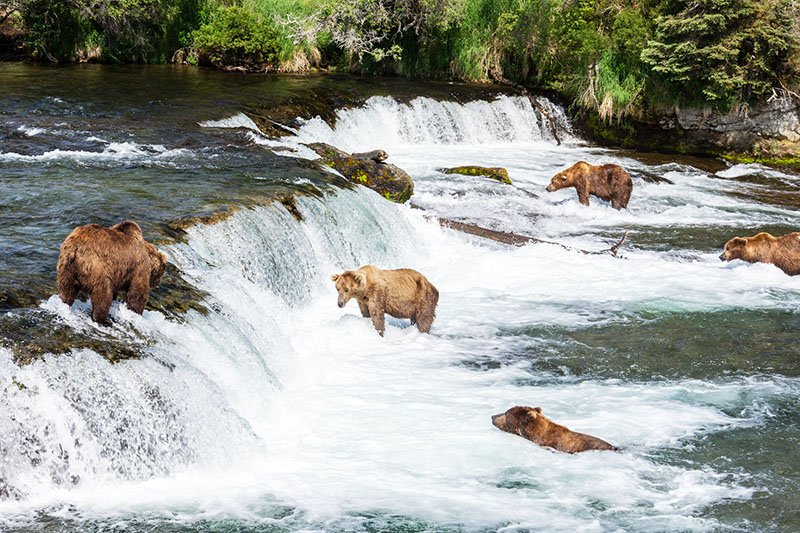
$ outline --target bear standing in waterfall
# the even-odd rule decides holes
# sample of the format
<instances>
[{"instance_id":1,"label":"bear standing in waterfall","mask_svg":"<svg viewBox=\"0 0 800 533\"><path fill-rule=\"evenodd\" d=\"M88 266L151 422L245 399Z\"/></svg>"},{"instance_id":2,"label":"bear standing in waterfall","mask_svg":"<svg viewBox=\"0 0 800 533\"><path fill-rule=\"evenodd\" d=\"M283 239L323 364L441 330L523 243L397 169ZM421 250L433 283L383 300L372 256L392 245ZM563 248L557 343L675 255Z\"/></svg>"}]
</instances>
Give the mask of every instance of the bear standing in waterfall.
<instances>
[{"instance_id":1,"label":"bear standing in waterfall","mask_svg":"<svg viewBox=\"0 0 800 533\"><path fill-rule=\"evenodd\" d=\"M592 195L610 202L613 208L620 209L627 207L632 191L632 177L620 166L615 164L593 165L581 161L555 175L546 190L552 192L569 187L575 187L580 203L589 206L589 196Z\"/></svg>"},{"instance_id":2,"label":"bear standing in waterfall","mask_svg":"<svg viewBox=\"0 0 800 533\"><path fill-rule=\"evenodd\" d=\"M95 224L76 227L61 245L57 269L57 279L60 299L70 306L82 290L91 297L93 320L99 323L108 323L108 313L114 296L119 292L125 292L127 306L138 314L142 313L149 297L149 291L158 284L165 270L167 261L166 256L144 240L139 225L131 221L125 221L108 228Z\"/></svg>"},{"instance_id":3,"label":"bear standing in waterfall","mask_svg":"<svg viewBox=\"0 0 800 533\"><path fill-rule=\"evenodd\" d=\"M383 336L385 331L384 314L387 313L396 318L408 318L416 325L420 332L429 333L434 319L439 296L438 290L420 273L411 269L383 270L374 266L368 265L353 271L348 271L331 276L338 292L338 304L341 309L352 298L356 298L363 317L369 317L378 333Z\"/></svg>"},{"instance_id":4,"label":"bear standing in waterfall","mask_svg":"<svg viewBox=\"0 0 800 533\"><path fill-rule=\"evenodd\" d=\"M727 242L720 257L721 261L728 261L739 259L752 263L761 262L773 264L782 270L787 274L792 276L800 274L800 232L791 233L778 237L762 232L752 237L735 237Z\"/></svg>"},{"instance_id":5,"label":"bear standing in waterfall","mask_svg":"<svg viewBox=\"0 0 800 533\"><path fill-rule=\"evenodd\" d=\"M521 436L541 446L550 447L561 452L574 453L592 450L607 450L618 451L619 449L601 439L586 434L575 432L554 422L542 414L541 409L521 406L517 406L509 409L504 413L492 416L492 422L494 426L503 431Z\"/></svg>"}]
</instances>

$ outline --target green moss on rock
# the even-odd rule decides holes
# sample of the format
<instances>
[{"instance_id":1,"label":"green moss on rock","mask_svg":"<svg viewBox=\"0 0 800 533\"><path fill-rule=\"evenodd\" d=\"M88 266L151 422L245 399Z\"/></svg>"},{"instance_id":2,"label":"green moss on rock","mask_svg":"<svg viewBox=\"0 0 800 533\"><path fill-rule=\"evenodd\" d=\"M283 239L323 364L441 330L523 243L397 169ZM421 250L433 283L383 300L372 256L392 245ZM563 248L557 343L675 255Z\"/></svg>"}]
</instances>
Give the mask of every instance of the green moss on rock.
<instances>
[{"instance_id":1,"label":"green moss on rock","mask_svg":"<svg viewBox=\"0 0 800 533\"><path fill-rule=\"evenodd\" d=\"M456 174L470 176L482 176L511 185L513 184L509 177L507 170L501 167L486 167L470 165L461 166L443 169L442 171L446 174Z\"/></svg>"},{"instance_id":2,"label":"green moss on rock","mask_svg":"<svg viewBox=\"0 0 800 533\"><path fill-rule=\"evenodd\" d=\"M313 143L306 145L321 157L321 163L335 169L351 182L365 186L375 191L388 200L398 203L405 203L412 197L414 185L411 177L404 171L397 166L369 159L355 157L335 147L322 143Z\"/></svg>"}]
</instances>

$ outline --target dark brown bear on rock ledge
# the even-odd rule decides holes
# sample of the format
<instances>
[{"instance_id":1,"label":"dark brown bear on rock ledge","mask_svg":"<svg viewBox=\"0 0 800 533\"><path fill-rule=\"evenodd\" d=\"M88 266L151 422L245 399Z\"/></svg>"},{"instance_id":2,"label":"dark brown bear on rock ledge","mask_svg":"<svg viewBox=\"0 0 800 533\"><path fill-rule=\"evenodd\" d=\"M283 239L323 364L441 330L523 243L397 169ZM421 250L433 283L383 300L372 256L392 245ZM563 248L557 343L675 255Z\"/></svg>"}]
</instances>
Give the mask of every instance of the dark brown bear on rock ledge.
<instances>
[{"instance_id":1,"label":"dark brown bear on rock ledge","mask_svg":"<svg viewBox=\"0 0 800 533\"><path fill-rule=\"evenodd\" d=\"M720 257L721 261L728 261L739 259L752 263L760 262L773 264L782 270L787 274L792 276L800 274L800 233L796 232L777 237L765 232L761 232L752 237L735 237L727 242Z\"/></svg>"},{"instance_id":2,"label":"dark brown bear on rock ledge","mask_svg":"<svg viewBox=\"0 0 800 533\"><path fill-rule=\"evenodd\" d=\"M165 270L167 261L166 256L144 240L139 225L131 221L125 221L109 228L94 224L81 226L72 231L61 246L57 269L57 276L60 299L70 306L82 290L91 297L93 320L100 323L108 323L108 313L114 296L119 292L126 292L125 302L132 311L141 314L149 298L149 291L158 284Z\"/></svg>"},{"instance_id":3,"label":"dark brown bear on rock ledge","mask_svg":"<svg viewBox=\"0 0 800 533\"><path fill-rule=\"evenodd\" d=\"M339 294L338 304L341 309L352 297L358 301L362 316L371 318L373 325L380 335L384 336L386 313L396 318L408 318L416 325L420 332L429 333L435 316L435 311L439 297L439 291L420 272L410 269L383 270L374 266L368 265L353 271L348 271L330 276Z\"/></svg>"},{"instance_id":4,"label":"dark brown bear on rock ledge","mask_svg":"<svg viewBox=\"0 0 800 533\"><path fill-rule=\"evenodd\" d=\"M550 185L546 189L549 193L568 187L575 187L580 203L589 206L589 196L592 195L610 202L613 208L618 209L626 208L630 198L633 186L631 176L620 166L615 164L593 165L581 161L552 177Z\"/></svg>"},{"instance_id":5,"label":"dark brown bear on rock ledge","mask_svg":"<svg viewBox=\"0 0 800 533\"><path fill-rule=\"evenodd\" d=\"M504 413L492 416L492 422L494 426L506 432L521 436L541 446L550 447L561 452L574 453L592 450L605 450L618 451L619 449L605 441L589 435L572 431L567 428L552 421L541 413L541 408L537 407L533 408L520 406L516 406L509 409Z\"/></svg>"}]
</instances>

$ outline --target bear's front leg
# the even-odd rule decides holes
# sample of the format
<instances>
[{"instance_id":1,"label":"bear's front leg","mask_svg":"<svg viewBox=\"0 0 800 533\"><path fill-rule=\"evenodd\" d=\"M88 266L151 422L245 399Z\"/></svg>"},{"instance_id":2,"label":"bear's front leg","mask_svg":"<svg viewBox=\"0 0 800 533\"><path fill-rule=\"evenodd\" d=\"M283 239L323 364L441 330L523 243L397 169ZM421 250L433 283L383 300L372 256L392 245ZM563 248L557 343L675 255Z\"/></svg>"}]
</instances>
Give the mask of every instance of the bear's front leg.
<instances>
[{"instance_id":1,"label":"bear's front leg","mask_svg":"<svg viewBox=\"0 0 800 533\"><path fill-rule=\"evenodd\" d=\"M578 195L579 201L582 205L589 206L590 204L589 199L590 195L589 190L587 186L583 184L576 185L576 190Z\"/></svg>"},{"instance_id":2,"label":"bear's front leg","mask_svg":"<svg viewBox=\"0 0 800 533\"><path fill-rule=\"evenodd\" d=\"M368 309L373 325L380 335L383 336L385 331L385 316L384 318L385 311L382 301L370 301L368 305Z\"/></svg>"},{"instance_id":3,"label":"bear's front leg","mask_svg":"<svg viewBox=\"0 0 800 533\"><path fill-rule=\"evenodd\" d=\"M368 318L370 318L370 313L367 301L365 300L358 300L358 304L363 317Z\"/></svg>"}]
</instances>

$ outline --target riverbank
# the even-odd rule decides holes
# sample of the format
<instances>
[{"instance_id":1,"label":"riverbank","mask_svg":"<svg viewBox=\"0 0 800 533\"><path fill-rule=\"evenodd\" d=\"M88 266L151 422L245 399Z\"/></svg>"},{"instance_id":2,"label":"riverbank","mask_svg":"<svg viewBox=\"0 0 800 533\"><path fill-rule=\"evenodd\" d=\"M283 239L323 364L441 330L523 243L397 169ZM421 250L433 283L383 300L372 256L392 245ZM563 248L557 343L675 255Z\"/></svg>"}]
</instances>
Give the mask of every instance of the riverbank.
<instances>
[{"instance_id":1,"label":"riverbank","mask_svg":"<svg viewBox=\"0 0 800 533\"><path fill-rule=\"evenodd\" d=\"M595 141L606 146L669 153L720 157L733 163L757 163L781 169L800 170L800 96L783 91L764 104L749 106L742 106L725 113L706 108L673 108L650 111L635 118L629 118L621 123L602 121L595 113L578 113L573 117L580 128Z\"/></svg>"}]
</instances>

